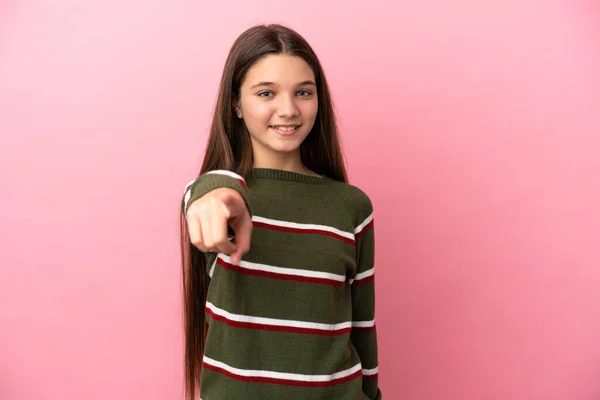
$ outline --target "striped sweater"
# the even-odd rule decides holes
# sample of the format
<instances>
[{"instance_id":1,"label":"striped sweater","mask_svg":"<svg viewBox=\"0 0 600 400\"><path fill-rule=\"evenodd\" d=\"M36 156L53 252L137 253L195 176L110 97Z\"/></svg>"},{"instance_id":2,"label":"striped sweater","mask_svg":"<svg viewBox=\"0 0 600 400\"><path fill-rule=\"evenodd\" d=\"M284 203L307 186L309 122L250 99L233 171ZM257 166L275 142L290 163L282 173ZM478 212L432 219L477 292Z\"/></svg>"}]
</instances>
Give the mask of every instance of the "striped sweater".
<instances>
[{"instance_id":1,"label":"striped sweater","mask_svg":"<svg viewBox=\"0 0 600 400\"><path fill-rule=\"evenodd\" d=\"M272 169L252 169L245 179L229 171L211 171L190 182L186 188L183 202L183 211L192 202L213 189L227 187L238 191L244 199L252 216L253 226L251 248L238 265L231 265L229 256L222 254L206 253L208 274L211 278L205 310L208 326L200 386L202 400L268 400L273 399L308 400L337 400L382 399L378 385L378 363L375 321L373 207L367 195L356 187L324 177L318 177Z\"/></svg>"}]
</instances>

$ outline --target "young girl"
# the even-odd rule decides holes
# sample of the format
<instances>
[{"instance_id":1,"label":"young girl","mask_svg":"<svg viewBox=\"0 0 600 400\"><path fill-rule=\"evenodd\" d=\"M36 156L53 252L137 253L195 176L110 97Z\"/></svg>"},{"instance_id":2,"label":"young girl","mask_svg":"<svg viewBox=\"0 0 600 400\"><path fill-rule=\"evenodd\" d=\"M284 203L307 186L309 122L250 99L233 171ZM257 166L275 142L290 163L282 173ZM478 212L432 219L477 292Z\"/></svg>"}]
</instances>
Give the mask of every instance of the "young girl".
<instances>
[{"instance_id":1,"label":"young girl","mask_svg":"<svg viewBox=\"0 0 600 400\"><path fill-rule=\"evenodd\" d=\"M333 399L337 400L382 399L378 384L378 362L375 323L373 210L371 201L361 190L348 184L328 85L319 60L307 42L293 30L277 25L253 27L242 34L235 42L226 61L207 147L199 177L187 185L183 201L182 236L185 332L186 399L194 400L199 384L202 400Z\"/></svg>"}]
</instances>

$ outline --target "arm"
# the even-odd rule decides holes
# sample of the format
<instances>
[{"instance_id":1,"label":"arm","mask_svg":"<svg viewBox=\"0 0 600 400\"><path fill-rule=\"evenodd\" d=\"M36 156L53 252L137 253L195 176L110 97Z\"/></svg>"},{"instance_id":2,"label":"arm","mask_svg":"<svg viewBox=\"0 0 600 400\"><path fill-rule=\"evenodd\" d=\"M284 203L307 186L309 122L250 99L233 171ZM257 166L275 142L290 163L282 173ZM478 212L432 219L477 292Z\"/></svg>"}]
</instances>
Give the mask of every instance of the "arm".
<instances>
[{"instance_id":1,"label":"arm","mask_svg":"<svg viewBox=\"0 0 600 400\"><path fill-rule=\"evenodd\" d=\"M375 323L375 293L374 270L374 243L373 210L371 202L368 200L355 219L356 227L355 231L357 260L357 272L351 284L353 326L351 334L351 340L355 347L361 360L363 371L363 391L370 400L379 400L383 397L378 386L378 358L377 337Z\"/></svg>"}]
</instances>

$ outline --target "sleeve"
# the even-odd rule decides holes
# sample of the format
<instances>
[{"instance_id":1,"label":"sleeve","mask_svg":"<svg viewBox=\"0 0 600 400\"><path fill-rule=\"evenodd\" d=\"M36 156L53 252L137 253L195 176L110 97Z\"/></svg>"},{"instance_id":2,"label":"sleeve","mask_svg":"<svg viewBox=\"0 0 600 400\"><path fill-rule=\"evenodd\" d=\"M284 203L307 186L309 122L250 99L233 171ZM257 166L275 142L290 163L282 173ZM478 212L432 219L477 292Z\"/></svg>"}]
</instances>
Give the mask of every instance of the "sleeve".
<instances>
[{"instance_id":1,"label":"sleeve","mask_svg":"<svg viewBox=\"0 0 600 400\"><path fill-rule=\"evenodd\" d=\"M360 358L363 370L363 391L370 400L382 400L382 395L378 385L378 357L377 336L375 322L374 238L373 209L371 201L367 198L357 215L355 219L355 235L357 256L357 271L351 283L352 311L352 323L351 340Z\"/></svg>"},{"instance_id":2,"label":"sleeve","mask_svg":"<svg viewBox=\"0 0 600 400\"><path fill-rule=\"evenodd\" d=\"M185 218L188 209L191 203L211 191L220 188L230 188L237 191L242 197L251 216L252 212L248 200L248 191L245 179L236 173L226 170L212 170L201 175L196 179L191 181L186 185L182 202L182 212ZM217 259L217 253L204 253L206 260L206 267L210 278L212 278Z\"/></svg>"},{"instance_id":3,"label":"sleeve","mask_svg":"<svg viewBox=\"0 0 600 400\"><path fill-rule=\"evenodd\" d=\"M220 188L230 188L236 190L243 198L251 215L252 213L248 200L248 191L245 179L241 176L233 172L225 170L212 170L201 175L196 179L188 183L185 188L182 204L182 212L185 216L190 204L212 190Z\"/></svg>"}]
</instances>

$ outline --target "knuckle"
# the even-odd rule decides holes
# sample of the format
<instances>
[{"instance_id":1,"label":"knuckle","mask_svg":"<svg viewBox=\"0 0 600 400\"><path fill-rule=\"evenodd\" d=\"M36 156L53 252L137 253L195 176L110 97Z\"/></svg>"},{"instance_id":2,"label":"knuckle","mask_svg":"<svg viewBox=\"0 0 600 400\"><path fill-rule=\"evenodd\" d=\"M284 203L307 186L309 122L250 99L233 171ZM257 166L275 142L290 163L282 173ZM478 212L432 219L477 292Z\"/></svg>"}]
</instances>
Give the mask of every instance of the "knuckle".
<instances>
[{"instance_id":1,"label":"knuckle","mask_svg":"<svg viewBox=\"0 0 600 400\"><path fill-rule=\"evenodd\" d=\"M215 246L222 247L226 247L228 244L229 243L228 240L224 240L220 239L220 240L215 241Z\"/></svg>"},{"instance_id":2,"label":"knuckle","mask_svg":"<svg viewBox=\"0 0 600 400\"><path fill-rule=\"evenodd\" d=\"M204 251L204 244L200 241L191 241L192 245L202 251Z\"/></svg>"},{"instance_id":3,"label":"knuckle","mask_svg":"<svg viewBox=\"0 0 600 400\"><path fill-rule=\"evenodd\" d=\"M194 244L195 244L200 241L199 235L193 230L189 230L188 233L190 242Z\"/></svg>"},{"instance_id":4,"label":"knuckle","mask_svg":"<svg viewBox=\"0 0 600 400\"><path fill-rule=\"evenodd\" d=\"M197 210L201 208L204 202L202 199L200 199L191 203L188 207L188 213L192 213L197 212Z\"/></svg>"},{"instance_id":5,"label":"knuckle","mask_svg":"<svg viewBox=\"0 0 600 400\"><path fill-rule=\"evenodd\" d=\"M203 202L199 202L198 206L195 211L196 213L196 215L200 216L205 214L209 211L210 207L210 203L206 201L201 201Z\"/></svg>"}]
</instances>

